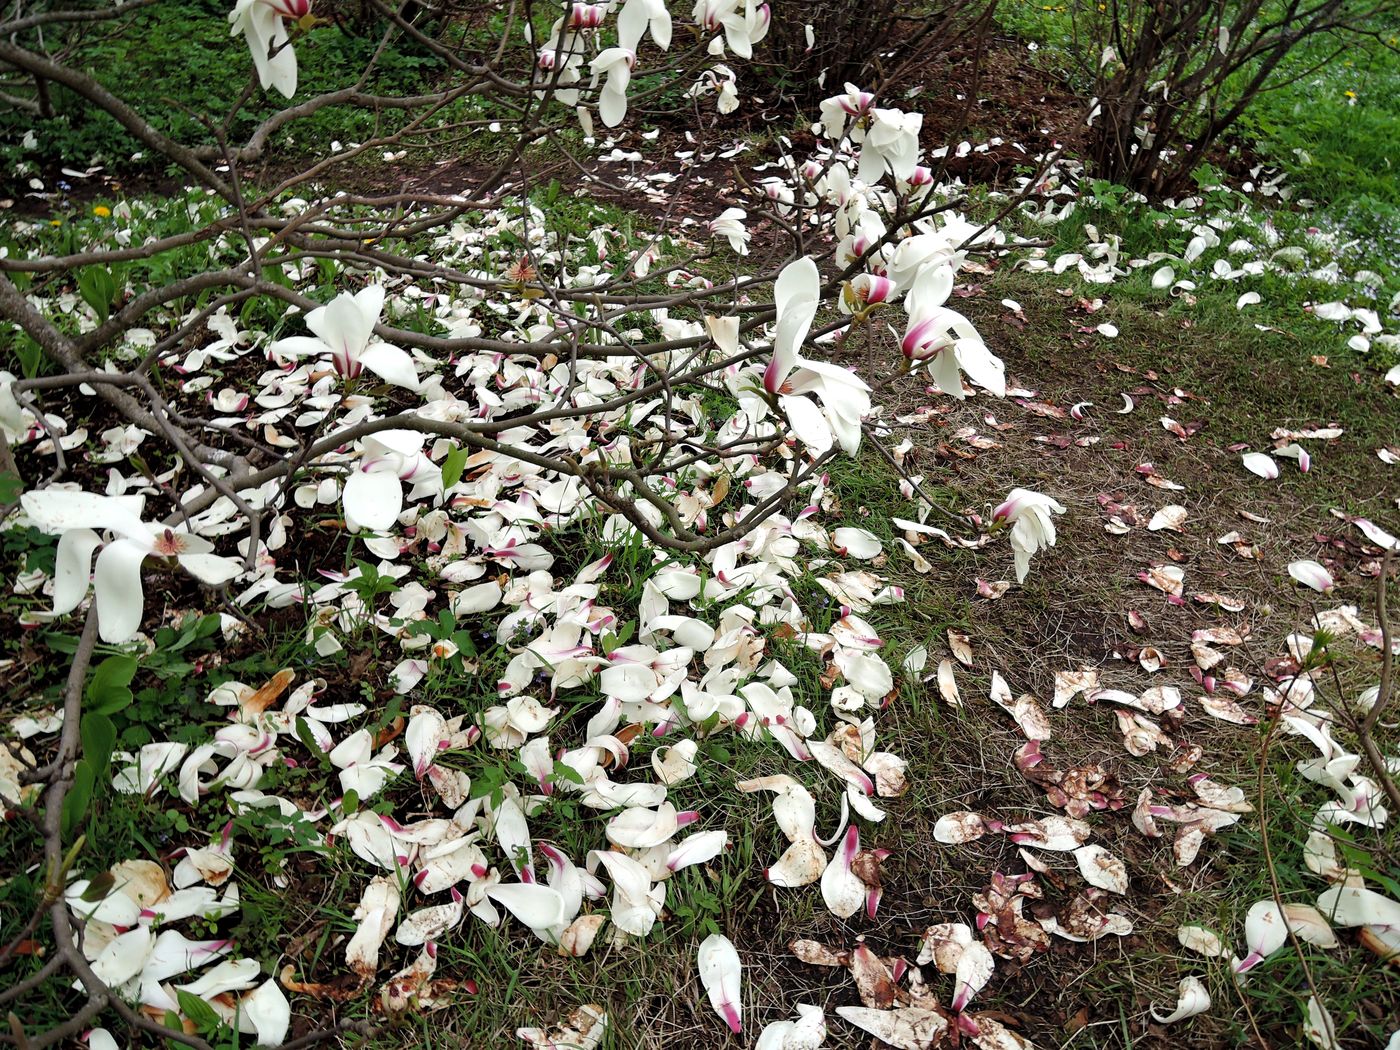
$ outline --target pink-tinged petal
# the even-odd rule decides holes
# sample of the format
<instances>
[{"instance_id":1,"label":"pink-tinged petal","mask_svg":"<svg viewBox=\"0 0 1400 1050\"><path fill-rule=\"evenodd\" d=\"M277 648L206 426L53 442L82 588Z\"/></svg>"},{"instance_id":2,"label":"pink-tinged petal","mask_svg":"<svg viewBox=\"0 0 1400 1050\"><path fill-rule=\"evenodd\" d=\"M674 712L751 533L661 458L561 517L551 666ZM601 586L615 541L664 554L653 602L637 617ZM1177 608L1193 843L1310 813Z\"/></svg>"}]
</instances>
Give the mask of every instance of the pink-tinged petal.
<instances>
[{"instance_id":1,"label":"pink-tinged petal","mask_svg":"<svg viewBox=\"0 0 1400 1050\"><path fill-rule=\"evenodd\" d=\"M365 349L359 356L361 365L390 384L416 392L421 386L421 381L411 357L404 350L386 343L376 343Z\"/></svg>"},{"instance_id":2,"label":"pink-tinged petal","mask_svg":"<svg viewBox=\"0 0 1400 1050\"><path fill-rule=\"evenodd\" d=\"M1304 559L1292 562L1288 566L1288 571L1291 577L1298 582L1322 593L1329 593L1335 586L1335 582L1328 570L1316 561Z\"/></svg>"},{"instance_id":3,"label":"pink-tinged petal","mask_svg":"<svg viewBox=\"0 0 1400 1050\"><path fill-rule=\"evenodd\" d=\"M696 833L686 838L666 857L666 868L673 872L685 867L706 862L721 854L729 843L728 832L721 830Z\"/></svg>"},{"instance_id":4,"label":"pink-tinged petal","mask_svg":"<svg viewBox=\"0 0 1400 1050\"><path fill-rule=\"evenodd\" d=\"M402 509L403 499L402 483L394 473L387 471L357 469L346 479L342 496L347 523L352 529L364 528L379 532L387 531L393 526Z\"/></svg>"},{"instance_id":5,"label":"pink-tinged petal","mask_svg":"<svg viewBox=\"0 0 1400 1050\"><path fill-rule=\"evenodd\" d=\"M822 896L829 910L840 918L849 918L861 909L865 894L865 886L852 870L852 863L859 849L858 829L853 825L847 829L842 845L824 871L821 881Z\"/></svg>"},{"instance_id":6,"label":"pink-tinged petal","mask_svg":"<svg viewBox=\"0 0 1400 1050\"><path fill-rule=\"evenodd\" d=\"M1262 453L1250 452L1242 456L1242 462L1247 470L1266 480L1276 479L1279 475L1279 469L1277 463L1270 457Z\"/></svg>"},{"instance_id":7,"label":"pink-tinged petal","mask_svg":"<svg viewBox=\"0 0 1400 1050\"><path fill-rule=\"evenodd\" d=\"M414 709L405 731L405 745L413 765L415 776L420 780L435 761L442 746L446 742L448 735L446 723L442 715L431 707L419 707Z\"/></svg>"},{"instance_id":8,"label":"pink-tinged petal","mask_svg":"<svg viewBox=\"0 0 1400 1050\"><path fill-rule=\"evenodd\" d=\"M54 615L61 615L73 611L89 591L93 552L103 543L96 532L85 528L66 531L61 535L57 546L54 577Z\"/></svg>"},{"instance_id":9,"label":"pink-tinged petal","mask_svg":"<svg viewBox=\"0 0 1400 1050\"><path fill-rule=\"evenodd\" d=\"M972 940L963 949L957 961L955 969L955 987L952 1009L958 1012L963 1011L974 996L988 981L994 972L995 960L983 942L978 940Z\"/></svg>"},{"instance_id":10,"label":"pink-tinged petal","mask_svg":"<svg viewBox=\"0 0 1400 1050\"><path fill-rule=\"evenodd\" d=\"M144 610L144 600L141 577L141 566L149 550L135 541L122 539L106 545L97 557L94 574L94 585L100 637L106 642L115 644L129 640L139 630Z\"/></svg>"},{"instance_id":11,"label":"pink-tinged petal","mask_svg":"<svg viewBox=\"0 0 1400 1050\"><path fill-rule=\"evenodd\" d=\"M722 935L712 934L701 943L697 956L697 967L702 984L707 992L712 1006L734 1034L742 1034L742 964L732 943Z\"/></svg>"}]
</instances>

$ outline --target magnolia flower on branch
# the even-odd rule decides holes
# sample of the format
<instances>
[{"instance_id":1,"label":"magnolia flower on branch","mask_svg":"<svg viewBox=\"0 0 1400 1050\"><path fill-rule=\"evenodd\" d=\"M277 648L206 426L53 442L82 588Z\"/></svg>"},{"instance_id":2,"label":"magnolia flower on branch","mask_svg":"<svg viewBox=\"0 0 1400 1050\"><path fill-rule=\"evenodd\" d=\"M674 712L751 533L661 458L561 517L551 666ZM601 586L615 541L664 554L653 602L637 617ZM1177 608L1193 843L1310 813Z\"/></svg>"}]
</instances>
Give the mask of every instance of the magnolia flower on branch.
<instances>
[{"instance_id":1,"label":"magnolia flower on branch","mask_svg":"<svg viewBox=\"0 0 1400 1050\"><path fill-rule=\"evenodd\" d=\"M23 494L22 507L36 527L47 534L60 536L55 564L54 616L72 612L88 593L91 570L101 639L114 644L130 640L139 630L144 611L141 568L148 555L172 559L201 581L214 587L229 582L243 570L236 559L215 555L210 541L185 531L141 522L144 496L105 496L51 488ZM107 539L96 530L110 534Z\"/></svg>"}]
</instances>

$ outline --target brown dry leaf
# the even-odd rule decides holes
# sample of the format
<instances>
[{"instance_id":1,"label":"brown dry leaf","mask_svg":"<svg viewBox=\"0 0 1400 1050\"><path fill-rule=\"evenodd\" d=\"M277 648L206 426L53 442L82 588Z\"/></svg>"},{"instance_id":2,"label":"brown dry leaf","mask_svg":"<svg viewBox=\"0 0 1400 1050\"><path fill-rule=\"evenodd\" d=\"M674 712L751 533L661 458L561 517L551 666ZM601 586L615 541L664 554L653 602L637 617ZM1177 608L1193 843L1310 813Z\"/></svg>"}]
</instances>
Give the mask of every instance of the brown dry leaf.
<instances>
[{"instance_id":1,"label":"brown dry leaf","mask_svg":"<svg viewBox=\"0 0 1400 1050\"><path fill-rule=\"evenodd\" d=\"M989 949L1003 958L1025 963L1037 952L1047 951L1050 946L1049 936L1041 926L1023 915L1022 910L1026 900L1042 898L1043 892L1031 874L1010 876L994 871L988 890L973 896L974 905L987 917L983 929L983 939Z\"/></svg>"},{"instance_id":2,"label":"brown dry leaf","mask_svg":"<svg viewBox=\"0 0 1400 1050\"><path fill-rule=\"evenodd\" d=\"M239 705L245 716L262 714L281 696L295 678L295 671L289 668L281 669Z\"/></svg>"}]
</instances>

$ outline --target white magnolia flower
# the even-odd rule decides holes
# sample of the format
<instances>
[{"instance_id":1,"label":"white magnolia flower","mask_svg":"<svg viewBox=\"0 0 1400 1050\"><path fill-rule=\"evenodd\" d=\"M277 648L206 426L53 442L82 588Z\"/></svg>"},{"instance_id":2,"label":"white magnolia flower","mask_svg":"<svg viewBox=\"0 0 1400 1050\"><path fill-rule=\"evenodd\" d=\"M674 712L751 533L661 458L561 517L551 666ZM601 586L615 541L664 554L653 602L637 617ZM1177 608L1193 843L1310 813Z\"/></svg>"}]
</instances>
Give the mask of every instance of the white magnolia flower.
<instances>
[{"instance_id":1,"label":"white magnolia flower","mask_svg":"<svg viewBox=\"0 0 1400 1050\"><path fill-rule=\"evenodd\" d=\"M876 108L870 111L870 125L865 133L860 153L859 179L873 185L888 170L896 179L909 179L918 165L919 137L923 117L921 113L907 113L896 109Z\"/></svg>"},{"instance_id":2,"label":"white magnolia flower","mask_svg":"<svg viewBox=\"0 0 1400 1050\"><path fill-rule=\"evenodd\" d=\"M694 20L709 31L723 30L725 41L734 53L744 59L752 58L753 46L766 36L771 22L771 13L768 3L756 4L754 0L696 0L692 14ZM716 40L711 47L711 53L720 53L723 49Z\"/></svg>"},{"instance_id":3,"label":"white magnolia flower","mask_svg":"<svg viewBox=\"0 0 1400 1050\"><path fill-rule=\"evenodd\" d=\"M1005 396L1004 364L987 347L971 323L962 314L942 306L953 288L953 269L947 262L937 262L925 266L914 280L907 297L909 326L901 342L901 351L910 362L928 362L929 373L943 392L960 399L964 396L960 369L966 372L973 382L998 396Z\"/></svg>"},{"instance_id":4,"label":"white magnolia flower","mask_svg":"<svg viewBox=\"0 0 1400 1050\"><path fill-rule=\"evenodd\" d=\"M310 13L311 0L239 0L228 18L231 25L230 35L244 34L249 47L263 89L273 88L289 98L295 93L297 84L297 62L295 53L289 42L283 19L300 20Z\"/></svg>"},{"instance_id":5,"label":"white magnolia flower","mask_svg":"<svg viewBox=\"0 0 1400 1050\"><path fill-rule=\"evenodd\" d=\"M330 356L336 373L348 379L357 378L366 368L390 384L416 391L420 389L421 382L411 358L404 350L377 340L373 330L378 323L385 296L384 287L372 284L356 293L343 292L328 304L311 311L305 317L306 325L316 337L295 336L279 340L269 348L272 353L284 353L296 356Z\"/></svg>"},{"instance_id":6,"label":"white magnolia flower","mask_svg":"<svg viewBox=\"0 0 1400 1050\"><path fill-rule=\"evenodd\" d=\"M100 637L110 644L125 642L137 633L145 610L140 568L148 555L172 558L198 579L214 587L231 581L242 571L238 560L212 554L213 544L200 536L140 521L144 496L101 496L84 492L47 489L22 495L22 505L29 518L43 532L60 537L55 561L54 616L72 612L88 593L91 568ZM117 538L104 540L97 529L117 534ZM94 568L92 557L101 548Z\"/></svg>"},{"instance_id":7,"label":"white magnolia flower","mask_svg":"<svg viewBox=\"0 0 1400 1050\"><path fill-rule=\"evenodd\" d=\"M421 451L425 435L407 430L385 430L364 439L359 464L345 481L342 497L347 526L352 529L364 528L382 532L391 528L403 509L405 481L429 489L440 488L442 471Z\"/></svg>"},{"instance_id":8,"label":"white magnolia flower","mask_svg":"<svg viewBox=\"0 0 1400 1050\"><path fill-rule=\"evenodd\" d=\"M591 63L592 81L595 86L601 78L606 78L598 97L598 112L605 126L610 128L619 125L627 115L627 91L630 81L631 72L636 63L636 53L627 47L612 47L602 51Z\"/></svg>"},{"instance_id":9,"label":"white magnolia flower","mask_svg":"<svg viewBox=\"0 0 1400 1050\"><path fill-rule=\"evenodd\" d=\"M1051 497L1034 491L1016 488L993 513L993 525L1010 523L1012 527L1011 539L1018 582L1025 582L1031 556L1043 547L1055 545L1056 535L1052 514L1062 514L1066 509Z\"/></svg>"},{"instance_id":10,"label":"white magnolia flower","mask_svg":"<svg viewBox=\"0 0 1400 1050\"><path fill-rule=\"evenodd\" d=\"M868 385L853 372L841 366L802 358L798 352L815 316L820 296L820 275L815 263L805 256L784 267L775 284L776 322L773 339L773 357L764 374L763 385L769 392L779 395L779 403L793 431L815 455L822 455L836 444L849 454L855 454L861 439L861 422L871 409ZM815 394L820 404L802 395Z\"/></svg>"},{"instance_id":11,"label":"white magnolia flower","mask_svg":"<svg viewBox=\"0 0 1400 1050\"><path fill-rule=\"evenodd\" d=\"M718 217L707 224L707 228L712 236L722 236L728 239L733 250L740 255L747 255L750 234L744 225L747 214L743 208L731 207L722 212Z\"/></svg>"}]
</instances>

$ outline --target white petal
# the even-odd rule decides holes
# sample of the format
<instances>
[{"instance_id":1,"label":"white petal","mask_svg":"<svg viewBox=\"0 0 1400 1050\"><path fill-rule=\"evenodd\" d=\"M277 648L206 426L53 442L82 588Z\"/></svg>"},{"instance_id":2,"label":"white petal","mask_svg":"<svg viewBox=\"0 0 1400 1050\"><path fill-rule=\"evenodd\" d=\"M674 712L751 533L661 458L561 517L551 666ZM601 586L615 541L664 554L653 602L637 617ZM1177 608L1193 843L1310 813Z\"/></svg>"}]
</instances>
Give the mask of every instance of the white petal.
<instances>
[{"instance_id":1,"label":"white petal","mask_svg":"<svg viewBox=\"0 0 1400 1050\"><path fill-rule=\"evenodd\" d=\"M701 943L697 955L697 967L702 984L707 991L712 1006L734 1034L742 1033L742 964L732 943L722 935L712 934Z\"/></svg>"},{"instance_id":2,"label":"white petal","mask_svg":"<svg viewBox=\"0 0 1400 1050\"><path fill-rule=\"evenodd\" d=\"M520 921L534 930L547 930L553 927L565 925L572 917L566 915L565 903L561 894L555 889L535 883L501 883L486 889L486 896L500 903Z\"/></svg>"},{"instance_id":3,"label":"white petal","mask_svg":"<svg viewBox=\"0 0 1400 1050\"><path fill-rule=\"evenodd\" d=\"M89 591L93 552L103 543L97 533L90 529L73 529L62 534L58 542L55 560L54 587L54 614L60 615L72 612Z\"/></svg>"},{"instance_id":4,"label":"white petal","mask_svg":"<svg viewBox=\"0 0 1400 1050\"><path fill-rule=\"evenodd\" d=\"M1154 1008L1151 1015L1158 1023L1170 1024L1204 1012L1210 1008L1211 1004L1209 993L1199 979L1193 976L1188 976L1179 983L1177 1004L1175 1010L1166 1015L1159 1015Z\"/></svg>"},{"instance_id":5,"label":"white petal","mask_svg":"<svg viewBox=\"0 0 1400 1050\"><path fill-rule=\"evenodd\" d=\"M821 878L821 892L828 909L840 918L849 918L861 909L865 899L865 885L852 871L851 864L859 848L858 831L854 825L847 830L841 847L826 868Z\"/></svg>"},{"instance_id":6,"label":"white petal","mask_svg":"<svg viewBox=\"0 0 1400 1050\"><path fill-rule=\"evenodd\" d=\"M1325 593L1333 589L1335 583L1330 573L1322 565L1315 561L1306 559L1292 562L1288 565L1288 571L1291 577L1300 583L1320 592Z\"/></svg>"},{"instance_id":7,"label":"white petal","mask_svg":"<svg viewBox=\"0 0 1400 1050\"><path fill-rule=\"evenodd\" d=\"M1276 462L1270 457L1262 453L1251 452L1242 455L1242 461L1246 469L1260 477L1269 480L1276 479L1279 475L1279 470Z\"/></svg>"},{"instance_id":8,"label":"white petal","mask_svg":"<svg viewBox=\"0 0 1400 1050\"><path fill-rule=\"evenodd\" d=\"M414 391L420 390L421 382L411 357L404 350L386 343L375 343L360 354L360 361L362 365L390 384Z\"/></svg>"},{"instance_id":9,"label":"white petal","mask_svg":"<svg viewBox=\"0 0 1400 1050\"><path fill-rule=\"evenodd\" d=\"M239 1003L238 1020L240 1030L247 1031L250 1027L256 1034L256 1045L267 1047L278 1047L284 1042L290 1023L290 1005L274 979L269 979L255 991L242 998Z\"/></svg>"},{"instance_id":10,"label":"white petal","mask_svg":"<svg viewBox=\"0 0 1400 1050\"><path fill-rule=\"evenodd\" d=\"M94 574L94 584L100 636L105 642L118 643L129 640L139 630L144 610L144 600L141 577L141 565L149 550L135 541L122 539L106 545L97 557Z\"/></svg>"},{"instance_id":11,"label":"white petal","mask_svg":"<svg viewBox=\"0 0 1400 1050\"><path fill-rule=\"evenodd\" d=\"M391 529L402 509L403 498L402 483L394 472L356 470L346 480L342 495L347 524L353 528L365 528L381 532Z\"/></svg>"}]
</instances>

